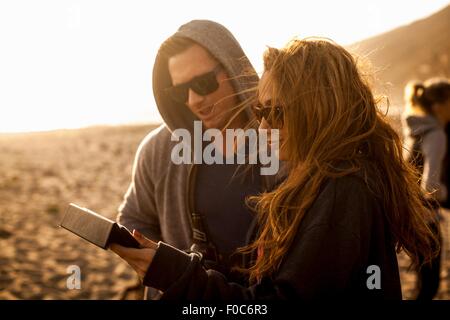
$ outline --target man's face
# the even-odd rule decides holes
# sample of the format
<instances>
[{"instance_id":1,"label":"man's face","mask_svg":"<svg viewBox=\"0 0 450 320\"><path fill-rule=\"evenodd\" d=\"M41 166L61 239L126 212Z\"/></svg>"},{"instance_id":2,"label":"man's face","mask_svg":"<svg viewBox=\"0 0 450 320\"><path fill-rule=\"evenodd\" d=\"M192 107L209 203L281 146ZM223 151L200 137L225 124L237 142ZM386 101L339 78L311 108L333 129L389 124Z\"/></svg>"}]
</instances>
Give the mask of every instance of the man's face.
<instances>
[{"instance_id":1,"label":"man's face","mask_svg":"<svg viewBox=\"0 0 450 320\"><path fill-rule=\"evenodd\" d=\"M212 128L223 129L233 114L238 101L233 88L224 69L220 69L217 73L218 89L211 93L203 96L189 88L186 105L202 122L206 128ZM195 77L202 75L211 71L219 64L204 48L199 45L194 45L181 53L169 58L168 65L169 72L172 80L172 85L175 86L188 82Z\"/></svg>"}]
</instances>

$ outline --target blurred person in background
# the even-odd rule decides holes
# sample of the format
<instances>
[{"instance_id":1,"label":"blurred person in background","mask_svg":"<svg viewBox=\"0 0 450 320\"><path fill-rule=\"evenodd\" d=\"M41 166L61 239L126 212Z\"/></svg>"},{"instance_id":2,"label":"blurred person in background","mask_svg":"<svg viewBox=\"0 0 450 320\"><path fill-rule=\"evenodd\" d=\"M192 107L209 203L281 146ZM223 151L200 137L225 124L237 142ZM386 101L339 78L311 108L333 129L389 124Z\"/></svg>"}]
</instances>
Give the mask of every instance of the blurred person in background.
<instances>
[{"instance_id":1,"label":"blurred person in background","mask_svg":"<svg viewBox=\"0 0 450 320\"><path fill-rule=\"evenodd\" d=\"M442 242L439 224L441 216L439 204L444 205L448 202L448 160L447 139L445 128L450 121L450 81L446 79L433 78L423 83L415 81L410 82L405 89L405 97L406 107L402 119L404 139L404 157L418 169L420 185L425 195L425 200L433 206L436 214L435 219L429 222L430 226ZM439 288L440 276L440 254L429 264L425 264L418 272L418 280L417 285L418 291L417 300L430 300L435 296Z\"/></svg>"}]
</instances>

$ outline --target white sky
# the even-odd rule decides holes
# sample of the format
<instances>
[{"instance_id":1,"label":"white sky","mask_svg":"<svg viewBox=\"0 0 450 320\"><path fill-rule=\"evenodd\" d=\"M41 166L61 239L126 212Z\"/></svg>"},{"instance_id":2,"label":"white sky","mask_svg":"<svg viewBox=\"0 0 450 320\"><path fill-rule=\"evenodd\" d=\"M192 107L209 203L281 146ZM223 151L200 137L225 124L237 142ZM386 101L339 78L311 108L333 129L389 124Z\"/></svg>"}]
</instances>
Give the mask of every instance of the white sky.
<instances>
[{"instance_id":1,"label":"white sky","mask_svg":"<svg viewBox=\"0 0 450 320\"><path fill-rule=\"evenodd\" d=\"M173 1L53 0L0 0L0 132L47 130L59 128L70 128L98 124L110 124L161 121L151 91L151 72L155 55L160 44L182 24L193 19L211 19L223 24L233 32L257 69L261 72L261 55L266 45L281 46L293 36L326 36L344 45L381 33L429 15L450 4L449 0L361 0L265 1L235 0L219 1L207 0Z\"/></svg>"}]
</instances>

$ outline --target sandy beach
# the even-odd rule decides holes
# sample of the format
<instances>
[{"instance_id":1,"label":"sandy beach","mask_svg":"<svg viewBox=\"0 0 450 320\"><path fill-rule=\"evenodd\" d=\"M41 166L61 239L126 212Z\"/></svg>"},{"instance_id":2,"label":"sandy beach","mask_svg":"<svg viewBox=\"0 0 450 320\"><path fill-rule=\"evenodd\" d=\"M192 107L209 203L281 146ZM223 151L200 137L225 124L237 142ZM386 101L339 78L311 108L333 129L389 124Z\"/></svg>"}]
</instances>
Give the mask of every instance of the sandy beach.
<instances>
[{"instance_id":1,"label":"sandy beach","mask_svg":"<svg viewBox=\"0 0 450 320\"><path fill-rule=\"evenodd\" d=\"M120 299L126 294L125 289L139 282L131 268L114 254L100 249L58 227L68 203L73 202L89 208L111 218L116 217L117 209L128 186L135 152L140 141L152 127L146 126L135 127L110 127L26 134L0 135L0 299ZM72 265L80 266L81 275L81 290L68 290L66 283L68 277L67 268Z\"/></svg>"},{"instance_id":2,"label":"sandy beach","mask_svg":"<svg viewBox=\"0 0 450 320\"><path fill-rule=\"evenodd\" d=\"M58 227L68 202L73 202L89 208L111 218L115 217L130 180L133 159L139 142L154 127L148 125L140 126L100 127L72 130L37 133L0 135L0 299L139 299L142 293L138 278L130 267L111 252L102 250ZM449 248L450 212L444 212L445 219L442 223L445 241L441 286L437 299L450 299L450 252ZM399 254L399 261L402 283L403 297L408 300L414 297L415 272L407 270L408 260L404 254ZM68 266L79 266L81 273L81 289L67 289Z\"/></svg>"}]
</instances>

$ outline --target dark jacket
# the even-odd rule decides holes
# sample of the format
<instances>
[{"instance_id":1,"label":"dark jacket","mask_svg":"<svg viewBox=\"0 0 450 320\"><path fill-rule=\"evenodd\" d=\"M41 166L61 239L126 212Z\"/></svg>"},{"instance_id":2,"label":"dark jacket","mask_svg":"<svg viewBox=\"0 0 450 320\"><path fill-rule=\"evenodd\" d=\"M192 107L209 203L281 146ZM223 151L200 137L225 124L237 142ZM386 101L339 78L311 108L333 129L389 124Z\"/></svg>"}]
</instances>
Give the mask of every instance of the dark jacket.
<instances>
[{"instance_id":1,"label":"dark jacket","mask_svg":"<svg viewBox=\"0 0 450 320\"><path fill-rule=\"evenodd\" d=\"M228 281L225 276L214 270L207 270L203 267L199 256L195 254L188 254L161 242L144 279L144 284L156 287L164 292L163 299L186 300L239 300L288 299L313 300L325 298L330 299L401 299L401 289L396 254L380 199L372 194L363 180L356 176L348 176L329 180L323 186L312 206L305 215L300 225L296 236L278 271L270 278L263 278L258 284L251 286L243 286ZM370 284L375 284L373 266L379 267L380 288L369 289Z\"/></svg>"}]
</instances>

